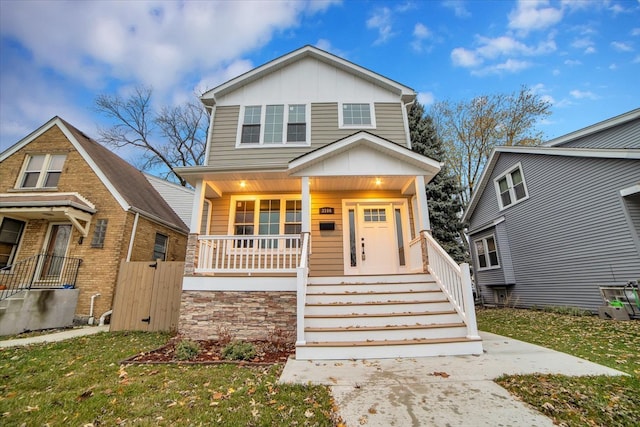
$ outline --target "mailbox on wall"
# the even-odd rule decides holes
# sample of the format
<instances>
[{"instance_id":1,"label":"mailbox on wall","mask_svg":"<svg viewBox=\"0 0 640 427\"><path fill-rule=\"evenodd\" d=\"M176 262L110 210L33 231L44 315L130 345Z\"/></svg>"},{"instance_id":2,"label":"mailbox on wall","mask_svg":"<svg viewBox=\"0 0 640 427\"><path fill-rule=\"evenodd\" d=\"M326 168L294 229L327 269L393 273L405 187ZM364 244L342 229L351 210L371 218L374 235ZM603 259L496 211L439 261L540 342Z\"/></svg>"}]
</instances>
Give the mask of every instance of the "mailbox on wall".
<instances>
[{"instance_id":1,"label":"mailbox on wall","mask_svg":"<svg viewBox=\"0 0 640 427\"><path fill-rule=\"evenodd\" d=\"M320 231L331 231L335 230L335 222L331 221L333 222L320 222Z\"/></svg>"}]
</instances>

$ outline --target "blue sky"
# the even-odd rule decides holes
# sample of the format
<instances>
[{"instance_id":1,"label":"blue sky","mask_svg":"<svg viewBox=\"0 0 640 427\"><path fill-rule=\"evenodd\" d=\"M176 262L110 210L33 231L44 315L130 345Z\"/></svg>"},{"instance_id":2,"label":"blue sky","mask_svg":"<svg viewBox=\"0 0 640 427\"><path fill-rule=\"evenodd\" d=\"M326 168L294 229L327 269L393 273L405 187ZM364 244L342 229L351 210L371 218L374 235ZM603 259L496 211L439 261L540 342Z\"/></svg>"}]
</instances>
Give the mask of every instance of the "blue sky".
<instances>
[{"instance_id":1,"label":"blue sky","mask_svg":"<svg viewBox=\"0 0 640 427\"><path fill-rule=\"evenodd\" d=\"M414 88L425 106L441 100L465 100L482 94L515 92L524 84L552 103L552 115L537 126L551 139L640 106L640 0L510 1L261 1L181 2L159 1L27 1L1 0L0 11L0 150L6 149L57 114L96 138L98 126L109 125L94 109L95 96L106 93L127 94L136 84L152 85L157 105L182 104L197 92L202 92L254 67L309 43Z\"/></svg>"}]
</instances>

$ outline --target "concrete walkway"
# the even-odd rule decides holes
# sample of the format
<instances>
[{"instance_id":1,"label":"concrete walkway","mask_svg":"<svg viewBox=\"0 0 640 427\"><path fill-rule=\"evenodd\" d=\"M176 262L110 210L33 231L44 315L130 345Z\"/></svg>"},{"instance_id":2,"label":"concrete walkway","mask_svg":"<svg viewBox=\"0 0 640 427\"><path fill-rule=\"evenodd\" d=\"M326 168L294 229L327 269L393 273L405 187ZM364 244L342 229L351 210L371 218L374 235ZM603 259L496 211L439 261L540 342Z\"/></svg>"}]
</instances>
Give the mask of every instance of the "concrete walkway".
<instances>
[{"instance_id":1,"label":"concrete walkway","mask_svg":"<svg viewBox=\"0 0 640 427\"><path fill-rule=\"evenodd\" d=\"M520 341L488 333L481 333L485 353L478 356L458 356L400 359L321 361L306 361L288 360L280 379L282 383L317 384L328 385L339 409L339 413L348 426L468 426L554 426L550 419L517 399L492 381L503 374L523 374L538 373L561 374L572 376L595 375L626 375L621 372L572 356Z\"/></svg>"},{"instance_id":2,"label":"concrete walkway","mask_svg":"<svg viewBox=\"0 0 640 427\"><path fill-rule=\"evenodd\" d=\"M23 346L33 344L60 341L72 338L95 334L101 332L109 332L109 325L105 326L86 326L79 328L70 329L45 335L40 335L31 337L0 341L0 348L5 347Z\"/></svg>"}]
</instances>

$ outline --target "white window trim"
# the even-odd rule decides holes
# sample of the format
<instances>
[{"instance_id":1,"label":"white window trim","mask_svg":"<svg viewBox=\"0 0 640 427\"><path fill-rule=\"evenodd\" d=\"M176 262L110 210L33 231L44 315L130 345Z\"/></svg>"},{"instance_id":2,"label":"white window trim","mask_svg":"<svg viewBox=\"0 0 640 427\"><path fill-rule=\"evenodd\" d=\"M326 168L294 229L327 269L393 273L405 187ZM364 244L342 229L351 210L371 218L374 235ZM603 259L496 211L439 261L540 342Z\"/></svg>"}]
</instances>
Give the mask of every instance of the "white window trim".
<instances>
[{"instance_id":1,"label":"white window trim","mask_svg":"<svg viewBox=\"0 0 640 427\"><path fill-rule=\"evenodd\" d=\"M492 270L501 268L499 255L499 251L498 244L495 234L489 234L491 235L486 235L473 241L473 249L476 254L477 271L481 271ZM498 264L494 266L490 265L490 260L487 239L489 238L493 238L496 249L496 256ZM480 263L479 256L476 249L476 242L482 242L484 249L487 261L487 267L480 267Z\"/></svg>"},{"instance_id":2,"label":"white window trim","mask_svg":"<svg viewBox=\"0 0 640 427\"><path fill-rule=\"evenodd\" d=\"M372 102L338 102L338 114L339 122L338 124L340 129L376 129L376 123L375 104ZM343 106L345 104L369 104L370 108L371 120L371 125L344 125Z\"/></svg>"},{"instance_id":3,"label":"white window trim","mask_svg":"<svg viewBox=\"0 0 640 427\"><path fill-rule=\"evenodd\" d=\"M494 185L499 206L500 211L513 206L529 198L528 190L521 162L518 163L494 179ZM522 179L525 195L523 198L516 200L515 193L511 176L511 174L519 168ZM509 193L511 197L512 203L508 205L504 206L502 202L501 191L500 192L499 182L501 179L506 177L509 185Z\"/></svg>"},{"instance_id":4,"label":"white window trim","mask_svg":"<svg viewBox=\"0 0 640 427\"><path fill-rule=\"evenodd\" d=\"M1 226L5 218L23 222L23 228L19 239L14 251L10 257L9 261L8 266L12 266L10 270L6 270L0 271L0 274L9 274L13 272L13 263L17 258L21 248L27 226L28 221L20 219L4 216L0 216L0 226Z\"/></svg>"},{"instance_id":5,"label":"white window trim","mask_svg":"<svg viewBox=\"0 0 640 427\"><path fill-rule=\"evenodd\" d=\"M236 140L236 148L276 148L286 146L311 146L311 107L310 103L298 102L300 103L293 102L291 103L279 103L257 104L250 104L241 106L239 113ZM264 133L266 117L266 107L269 105L284 105L283 124L283 142L279 143L264 143ZM290 105L305 105L306 133L306 140L301 142L287 142L287 129ZM254 106L261 106L260 132L259 143L241 143L242 131L244 123L245 108Z\"/></svg>"},{"instance_id":6,"label":"white window trim","mask_svg":"<svg viewBox=\"0 0 640 427\"><path fill-rule=\"evenodd\" d=\"M31 154L27 154L25 158L20 172L14 188L22 190L51 189L55 189L59 186L51 187L43 187L46 180L47 172L56 172L49 169L50 164L53 156L58 155L64 155L66 160L67 153L35 153ZM22 184L30 159L36 156L40 156L42 155L46 156L43 162L43 165L40 170L38 180L34 187L22 187ZM63 167L58 171L62 173L64 166L63 162Z\"/></svg>"}]
</instances>

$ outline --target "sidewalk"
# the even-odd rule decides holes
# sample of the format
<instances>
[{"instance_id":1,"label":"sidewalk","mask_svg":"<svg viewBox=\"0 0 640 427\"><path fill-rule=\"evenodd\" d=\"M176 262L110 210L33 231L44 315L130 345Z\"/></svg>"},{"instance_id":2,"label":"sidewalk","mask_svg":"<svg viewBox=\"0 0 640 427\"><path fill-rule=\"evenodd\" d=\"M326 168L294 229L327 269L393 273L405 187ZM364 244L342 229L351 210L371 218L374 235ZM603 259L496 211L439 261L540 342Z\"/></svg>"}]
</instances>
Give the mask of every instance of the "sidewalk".
<instances>
[{"instance_id":1,"label":"sidewalk","mask_svg":"<svg viewBox=\"0 0 640 427\"><path fill-rule=\"evenodd\" d=\"M109 332L109 325L105 326L85 326L80 328L76 328L44 335L8 340L0 341L0 348L8 347L21 346L40 343L60 341L72 338L89 335L96 334L100 332Z\"/></svg>"},{"instance_id":2,"label":"sidewalk","mask_svg":"<svg viewBox=\"0 0 640 427\"><path fill-rule=\"evenodd\" d=\"M456 356L404 359L313 361L289 360L279 381L285 383L329 385L341 416L348 426L477 426L554 426L550 419L517 399L492 381L503 374L519 374L542 373L576 376L591 375L626 375L621 372L570 355L520 341L488 333L481 333L485 353L478 356Z\"/></svg>"}]
</instances>

